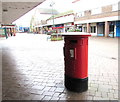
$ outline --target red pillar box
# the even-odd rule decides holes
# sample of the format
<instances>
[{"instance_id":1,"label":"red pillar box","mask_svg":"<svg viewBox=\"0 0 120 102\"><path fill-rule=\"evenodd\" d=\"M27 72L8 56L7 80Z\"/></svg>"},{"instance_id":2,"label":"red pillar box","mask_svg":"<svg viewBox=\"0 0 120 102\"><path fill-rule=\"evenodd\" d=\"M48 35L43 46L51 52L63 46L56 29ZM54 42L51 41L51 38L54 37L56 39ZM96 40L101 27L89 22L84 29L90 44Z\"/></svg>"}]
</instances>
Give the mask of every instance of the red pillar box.
<instances>
[{"instance_id":1,"label":"red pillar box","mask_svg":"<svg viewBox=\"0 0 120 102\"><path fill-rule=\"evenodd\" d=\"M82 92L87 90L88 88L88 37L91 36L90 34L74 32L72 33L73 32L69 33L63 34L65 43L64 44L64 52L65 74L65 87L69 90L77 92Z\"/></svg>"}]
</instances>

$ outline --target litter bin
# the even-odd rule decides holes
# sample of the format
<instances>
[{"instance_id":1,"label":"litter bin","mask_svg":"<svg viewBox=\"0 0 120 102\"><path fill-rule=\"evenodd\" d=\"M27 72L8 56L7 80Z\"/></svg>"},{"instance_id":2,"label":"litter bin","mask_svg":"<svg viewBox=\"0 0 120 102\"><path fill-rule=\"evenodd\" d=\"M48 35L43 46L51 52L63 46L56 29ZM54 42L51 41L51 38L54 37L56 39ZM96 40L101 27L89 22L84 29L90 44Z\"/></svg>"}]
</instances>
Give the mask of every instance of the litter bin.
<instances>
[{"instance_id":1,"label":"litter bin","mask_svg":"<svg viewBox=\"0 0 120 102\"><path fill-rule=\"evenodd\" d=\"M64 42L65 40L64 47L64 55L65 71L65 86L68 90L78 92L82 92L87 90L88 88L88 37L91 36L89 33L87 34L75 32L71 33L68 33L62 34L64 37Z\"/></svg>"}]
</instances>

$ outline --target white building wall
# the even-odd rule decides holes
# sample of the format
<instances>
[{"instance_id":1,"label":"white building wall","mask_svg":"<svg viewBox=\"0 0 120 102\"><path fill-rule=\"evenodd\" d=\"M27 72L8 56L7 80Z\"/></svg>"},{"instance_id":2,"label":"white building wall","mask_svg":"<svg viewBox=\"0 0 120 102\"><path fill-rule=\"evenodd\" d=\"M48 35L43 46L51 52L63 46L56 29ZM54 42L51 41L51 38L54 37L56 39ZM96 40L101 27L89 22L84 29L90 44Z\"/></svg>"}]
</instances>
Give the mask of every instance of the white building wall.
<instances>
[{"instance_id":1,"label":"white building wall","mask_svg":"<svg viewBox=\"0 0 120 102\"><path fill-rule=\"evenodd\" d=\"M91 14L93 15L102 13L102 8L95 8L97 9L92 9Z\"/></svg>"},{"instance_id":2,"label":"white building wall","mask_svg":"<svg viewBox=\"0 0 120 102\"><path fill-rule=\"evenodd\" d=\"M74 17L75 16L72 15L68 16L57 18L54 19L54 24L59 24L71 22L74 22ZM48 20L47 23L47 25L53 25L53 18L52 20Z\"/></svg>"},{"instance_id":3,"label":"white building wall","mask_svg":"<svg viewBox=\"0 0 120 102\"><path fill-rule=\"evenodd\" d=\"M77 17L83 17L84 15L84 11L82 12L77 13Z\"/></svg>"},{"instance_id":4,"label":"white building wall","mask_svg":"<svg viewBox=\"0 0 120 102\"><path fill-rule=\"evenodd\" d=\"M112 11L116 11L120 10L119 6L118 8L118 3L113 5L112 6Z\"/></svg>"},{"instance_id":5,"label":"white building wall","mask_svg":"<svg viewBox=\"0 0 120 102\"><path fill-rule=\"evenodd\" d=\"M99 22L112 21L119 20L119 17L118 16L115 16L111 17L107 17L94 19L83 20L81 21L76 21L75 24L90 23L93 22Z\"/></svg>"}]
</instances>

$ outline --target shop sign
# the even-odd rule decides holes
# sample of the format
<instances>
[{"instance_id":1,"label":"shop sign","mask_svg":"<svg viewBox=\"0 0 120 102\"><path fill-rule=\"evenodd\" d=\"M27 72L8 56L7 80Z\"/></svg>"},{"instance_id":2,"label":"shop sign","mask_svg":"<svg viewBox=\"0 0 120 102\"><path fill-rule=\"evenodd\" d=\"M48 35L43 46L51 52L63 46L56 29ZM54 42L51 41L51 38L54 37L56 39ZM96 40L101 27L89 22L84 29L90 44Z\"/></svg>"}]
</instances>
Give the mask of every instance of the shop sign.
<instances>
[{"instance_id":1,"label":"shop sign","mask_svg":"<svg viewBox=\"0 0 120 102\"><path fill-rule=\"evenodd\" d=\"M58 27L52 27L52 29L56 29L65 28L62 26Z\"/></svg>"}]
</instances>

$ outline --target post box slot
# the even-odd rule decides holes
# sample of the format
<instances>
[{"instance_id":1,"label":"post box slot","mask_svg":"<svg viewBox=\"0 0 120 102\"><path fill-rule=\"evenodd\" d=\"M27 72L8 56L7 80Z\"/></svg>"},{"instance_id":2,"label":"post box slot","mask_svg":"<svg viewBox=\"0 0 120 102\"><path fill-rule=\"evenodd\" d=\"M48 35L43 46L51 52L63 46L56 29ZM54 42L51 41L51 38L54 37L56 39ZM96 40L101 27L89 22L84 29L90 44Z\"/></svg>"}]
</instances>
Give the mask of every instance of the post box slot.
<instances>
[{"instance_id":1,"label":"post box slot","mask_svg":"<svg viewBox=\"0 0 120 102\"><path fill-rule=\"evenodd\" d=\"M75 40L70 40L70 43L77 43L79 41Z\"/></svg>"}]
</instances>

